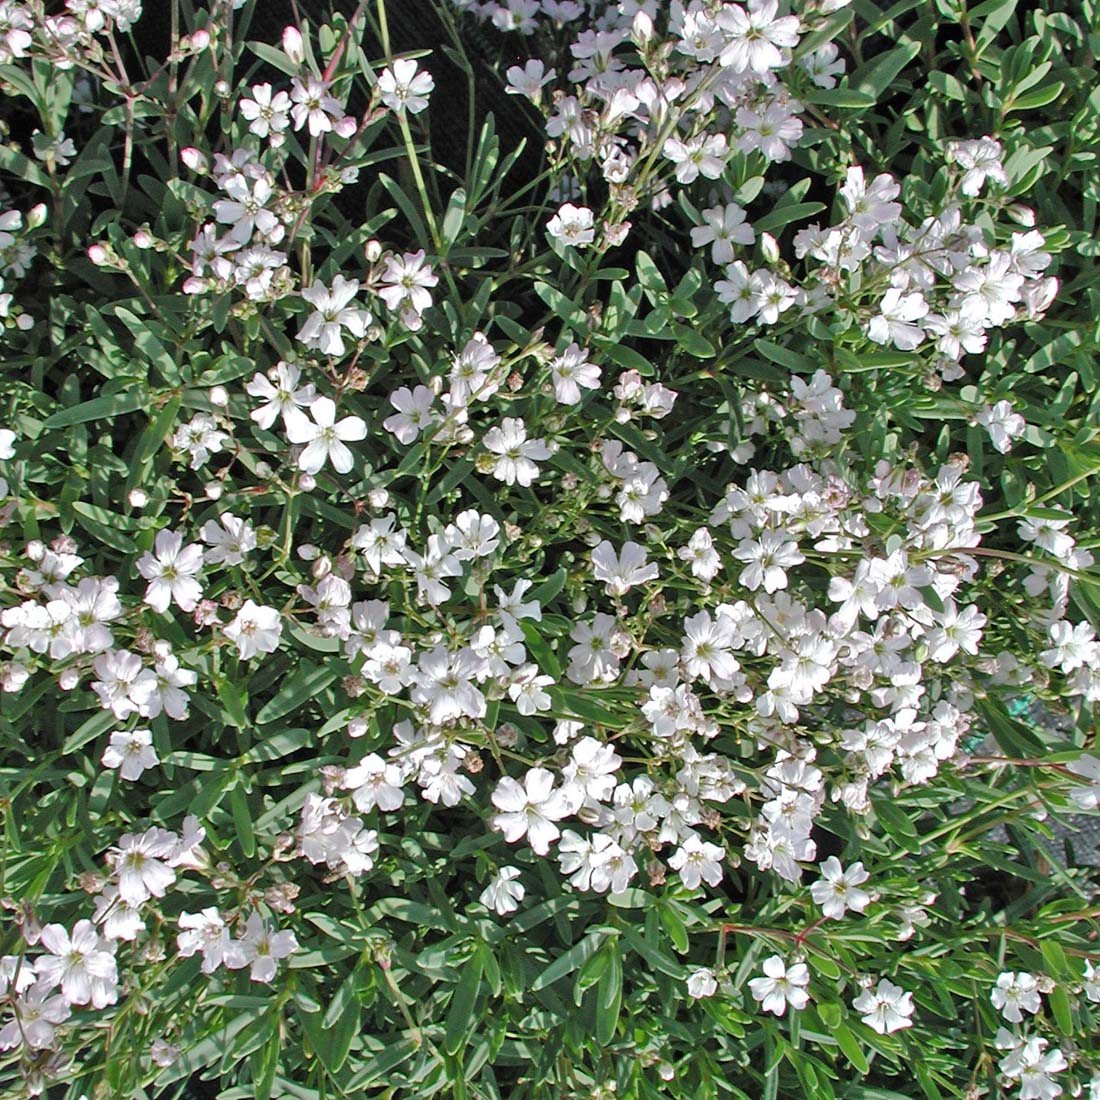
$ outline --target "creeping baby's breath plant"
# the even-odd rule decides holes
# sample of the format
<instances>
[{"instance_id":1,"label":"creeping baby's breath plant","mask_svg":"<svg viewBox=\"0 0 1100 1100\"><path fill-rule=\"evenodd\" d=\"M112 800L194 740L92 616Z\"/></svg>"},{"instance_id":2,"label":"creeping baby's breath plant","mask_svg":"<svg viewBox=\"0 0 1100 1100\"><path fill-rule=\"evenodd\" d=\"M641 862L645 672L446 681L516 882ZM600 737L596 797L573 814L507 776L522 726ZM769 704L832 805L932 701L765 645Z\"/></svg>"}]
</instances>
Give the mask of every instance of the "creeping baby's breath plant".
<instances>
[{"instance_id":1,"label":"creeping baby's breath plant","mask_svg":"<svg viewBox=\"0 0 1100 1100\"><path fill-rule=\"evenodd\" d=\"M219 0L0 0L0 252L3 401L0 454L0 1078L10 1097L420 1098L873 1100L1100 1097L1100 910L1096 880L1071 831L1100 806L1100 575L1095 480L1100 473L1097 8L1092 0L875 3L871 0L368 0L355 4Z\"/></svg>"}]
</instances>

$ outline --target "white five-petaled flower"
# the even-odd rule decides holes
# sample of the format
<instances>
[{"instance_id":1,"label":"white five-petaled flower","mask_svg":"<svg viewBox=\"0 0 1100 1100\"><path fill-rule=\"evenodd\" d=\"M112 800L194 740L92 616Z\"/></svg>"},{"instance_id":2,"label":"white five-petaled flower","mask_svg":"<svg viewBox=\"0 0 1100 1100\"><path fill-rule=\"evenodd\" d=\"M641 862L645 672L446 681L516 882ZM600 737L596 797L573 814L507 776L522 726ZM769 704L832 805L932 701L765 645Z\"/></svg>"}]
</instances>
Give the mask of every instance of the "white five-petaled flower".
<instances>
[{"instance_id":1,"label":"white five-petaled flower","mask_svg":"<svg viewBox=\"0 0 1100 1100\"><path fill-rule=\"evenodd\" d=\"M384 70L378 80L378 86L383 103L393 111L414 114L421 113L428 105L428 98L434 87L434 80L429 72L418 70L418 63L412 59L400 59L395 61L392 67Z\"/></svg>"},{"instance_id":2,"label":"white five-petaled flower","mask_svg":"<svg viewBox=\"0 0 1100 1100\"><path fill-rule=\"evenodd\" d=\"M277 973L277 961L287 957L298 949L298 943L294 932L289 930L272 931L257 911L253 911L248 918L243 935L237 944L242 965L249 965L251 981L270 983Z\"/></svg>"},{"instance_id":3,"label":"white five-petaled flower","mask_svg":"<svg viewBox=\"0 0 1100 1100\"><path fill-rule=\"evenodd\" d=\"M299 339L305 347L319 350L325 354L338 357L346 353L341 329L346 329L357 338L363 338L373 318L368 310L351 306L360 285L358 280L348 280L338 274L334 278L330 289L318 281L300 293L315 309L299 332ZM284 405L284 416L290 410Z\"/></svg>"},{"instance_id":4,"label":"white five-petaled flower","mask_svg":"<svg viewBox=\"0 0 1100 1100\"><path fill-rule=\"evenodd\" d=\"M149 582L143 600L156 611L164 613L172 601L184 612L193 612L202 596L202 584L195 578L203 564L203 550L198 544L183 545L183 534L161 529L156 536L153 553L146 552L137 563L138 572Z\"/></svg>"},{"instance_id":5,"label":"white five-petaled flower","mask_svg":"<svg viewBox=\"0 0 1100 1100\"><path fill-rule=\"evenodd\" d=\"M593 211L586 207L578 207L571 203L565 202L547 224L547 231L551 238L576 247L583 247L593 243L595 239L595 223Z\"/></svg>"},{"instance_id":6,"label":"white five-petaled flower","mask_svg":"<svg viewBox=\"0 0 1100 1100\"><path fill-rule=\"evenodd\" d=\"M103 1008L117 1000L118 973L115 958L105 942L101 940L92 921L84 919L76 922L71 935L61 924L47 924L42 929L39 943L50 953L35 960L34 968L40 980L50 989L60 985L63 997L72 1005L92 1004L96 1008Z\"/></svg>"},{"instance_id":7,"label":"white five-petaled flower","mask_svg":"<svg viewBox=\"0 0 1100 1100\"><path fill-rule=\"evenodd\" d=\"M599 389L601 368L588 360L586 350L581 348L574 342L550 362L551 375L557 401L562 404L575 405L581 401L581 387L588 389Z\"/></svg>"},{"instance_id":8,"label":"white five-petaled flower","mask_svg":"<svg viewBox=\"0 0 1100 1100\"><path fill-rule=\"evenodd\" d=\"M784 1015L789 1005L792 1009L801 1010L808 1004L809 996L806 990L811 977L806 963L796 963L788 968L781 956L774 955L767 958L763 963L764 976L752 979L748 982L753 998L760 1003L762 1010L780 1016Z\"/></svg>"},{"instance_id":9,"label":"white five-petaled flower","mask_svg":"<svg viewBox=\"0 0 1100 1100\"><path fill-rule=\"evenodd\" d=\"M512 866L506 866L499 869L483 890L479 898L481 903L501 917L515 911L525 896L525 888L518 880L521 873L519 868Z\"/></svg>"},{"instance_id":10,"label":"white five-petaled flower","mask_svg":"<svg viewBox=\"0 0 1100 1100\"><path fill-rule=\"evenodd\" d=\"M1013 1023L1022 1023L1024 1011L1034 1015L1041 1009L1041 1002L1038 981L1034 975L1024 972L1003 972L999 975L990 997L993 1006L1000 1011L1006 1020Z\"/></svg>"},{"instance_id":11,"label":"white five-petaled flower","mask_svg":"<svg viewBox=\"0 0 1100 1100\"><path fill-rule=\"evenodd\" d=\"M257 538L254 530L246 521L229 513L223 513L217 521L209 520L202 527L201 536L212 548L204 553L206 564L223 564L227 566L236 566L243 563L248 553L257 547Z\"/></svg>"},{"instance_id":12,"label":"white five-petaled flower","mask_svg":"<svg viewBox=\"0 0 1100 1100\"><path fill-rule=\"evenodd\" d=\"M282 629L281 615L276 608L258 605L248 598L239 610L234 620L223 628L224 635L237 645L239 658L247 660L258 654L274 652L278 647Z\"/></svg>"},{"instance_id":13,"label":"white five-petaled flower","mask_svg":"<svg viewBox=\"0 0 1100 1100\"><path fill-rule=\"evenodd\" d=\"M310 418L298 410L286 416L286 432L290 443L306 446L297 459L299 467L304 473L317 474L326 462L330 460L337 473L348 473L353 467L353 453L344 443L364 440L366 433L366 423L360 417L352 415L335 421L336 405L329 397L319 397L309 407Z\"/></svg>"},{"instance_id":14,"label":"white five-petaled flower","mask_svg":"<svg viewBox=\"0 0 1100 1100\"><path fill-rule=\"evenodd\" d=\"M274 93L269 82L251 86L252 99L244 98L239 103L241 114L250 122L249 131L259 137L264 138L270 137L273 145L281 143L281 133L289 126L289 116L292 104L290 97L284 90Z\"/></svg>"},{"instance_id":15,"label":"white five-petaled flower","mask_svg":"<svg viewBox=\"0 0 1100 1100\"><path fill-rule=\"evenodd\" d=\"M177 946L181 957L190 957L200 950L203 956L202 973L209 974L223 964L232 969L237 969L246 965L246 955L240 944L230 938L229 929L217 907L209 907L196 914L182 912L178 919L181 931L177 937Z\"/></svg>"},{"instance_id":16,"label":"white five-petaled flower","mask_svg":"<svg viewBox=\"0 0 1100 1100\"><path fill-rule=\"evenodd\" d=\"M697 835L692 835L682 843L669 860L669 866L678 872L682 882L688 889L696 889L703 880L710 886L717 886L721 881L723 873L722 864L726 854L725 849L712 843L704 841Z\"/></svg>"},{"instance_id":17,"label":"white five-petaled flower","mask_svg":"<svg viewBox=\"0 0 1100 1100\"><path fill-rule=\"evenodd\" d=\"M299 387L300 369L294 364L279 362L274 369L273 377L257 372L246 386L246 392L252 396L263 399L266 403L251 412L251 418L264 430L270 429L278 417L286 417L290 411L310 406L317 397L314 385L309 384Z\"/></svg>"},{"instance_id":18,"label":"white five-petaled flower","mask_svg":"<svg viewBox=\"0 0 1100 1100\"><path fill-rule=\"evenodd\" d=\"M871 900L870 894L858 887L870 878L862 862L856 862L845 870L836 856L830 856L820 866L821 878L810 887L814 902L821 906L825 918L840 919L848 909L861 914Z\"/></svg>"},{"instance_id":19,"label":"white five-petaled flower","mask_svg":"<svg viewBox=\"0 0 1100 1100\"><path fill-rule=\"evenodd\" d=\"M715 21L727 40L719 58L720 64L736 73L750 71L760 76L784 65L785 60L782 50L797 46L800 23L795 15L777 18L778 0L749 0L747 10L738 4L724 4Z\"/></svg>"},{"instance_id":20,"label":"white five-petaled flower","mask_svg":"<svg viewBox=\"0 0 1100 1100\"><path fill-rule=\"evenodd\" d=\"M119 769L120 778L130 781L137 780L145 770L154 767L160 762L153 745L150 729L135 729L126 731L116 731L111 734L110 741L101 761L106 768Z\"/></svg>"},{"instance_id":21,"label":"white five-petaled flower","mask_svg":"<svg viewBox=\"0 0 1100 1100\"><path fill-rule=\"evenodd\" d=\"M692 246L699 249L711 244L711 257L715 263L724 265L732 263L735 255L734 244L751 245L755 240L755 232L751 224L747 223L745 211L739 204L729 203L702 211L704 225L692 228L691 233Z\"/></svg>"},{"instance_id":22,"label":"white five-petaled flower","mask_svg":"<svg viewBox=\"0 0 1100 1100\"><path fill-rule=\"evenodd\" d=\"M526 835L531 848L537 855L546 856L550 846L562 834L555 823L570 813L570 806L562 791L553 789L554 775L548 769L537 767L529 770L522 785L510 776L502 777L492 795L492 800L499 812L492 816L491 827L501 832L509 843L517 842Z\"/></svg>"},{"instance_id":23,"label":"white five-petaled flower","mask_svg":"<svg viewBox=\"0 0 1100 1100\"><path fill-rule=\"evenodd\" d=\"M549 458L552 452L542 439L527 439L526 428L523 419L506 417L502 421L500 427L494 427L485 434L483 441L486 450L498 456L492 469L493 476L510 485L517 483L525 487L529 486L537 479L539 471L536 462Z\"/></svg>"},{"instance_id":24,"label":"white five-petaled flower","mask_svg":"<svg viewBox=\"0 0 1100 1100\"><path fill-rule=\"evenodd\" d=\"M309 135L316 137L333 130L335 121L344 117L344 109L338 100L328 94L329 85L312 75L305 78L293 77L290 96L294 104L292 113L295 130L299 130L308 125Z\"/></svg>"},{"instance_id":25,"label":"white five-petaled flower","mask_svg":"<svg viewBox=\"0 0 1100 1100\"><path fill-rule=\"evenodd\" d=\"M604 540L591 552L595 579L604 582L606 592L612 596L622 596L634 586L656 579L659 575L657 563L647 563L647 550L639 544L629 541L624 544L618 555L610 541Z\"/></svg>"},{"instance_id":26,"label":"white five-petaled flower","mask_svg":"<svg viewBox=\"0 0 1100 1100\"><path fill-rule=\"evenodd\" d=\"M708 967L700 967L693 971L687 979L687 991L692 998L699 999L711 997L717 990L717 981L713 969Z\"/></svg>"},{"instance_id":27,"label":"white five-petaled flower","mask_svg":"<svg viewBox=\"0 0 1100 1100\"><path fill-rule=\"evenodd\" d=\"M880 1034L888 1034L912 1026L911 1016L914 1010L911 994L887 979L880 979L874 991L866 989L853 1001L853 1007L862 1014L863 1022Z\"/></svg>"}]
</instances>

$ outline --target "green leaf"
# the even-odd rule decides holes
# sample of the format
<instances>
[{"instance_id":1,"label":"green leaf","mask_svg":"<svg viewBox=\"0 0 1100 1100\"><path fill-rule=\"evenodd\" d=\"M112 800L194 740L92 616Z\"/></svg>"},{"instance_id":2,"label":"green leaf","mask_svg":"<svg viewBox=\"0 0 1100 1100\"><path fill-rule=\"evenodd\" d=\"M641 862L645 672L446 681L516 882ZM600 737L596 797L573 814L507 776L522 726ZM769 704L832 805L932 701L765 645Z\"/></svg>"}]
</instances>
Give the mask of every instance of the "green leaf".
<instances>
[{"instance_id":1,"label":"green leaf","mask_svg":"<svg viewBox=\"0 0 1100 1100\"><path fill-rule=\"evenodd\" d=\"M290 714L322 691L340 676L340 670L329 665L314 665L303 660L291 675L287 678L275 696L264 705L256 716L256 725L264 725Z\"/></svg>"},{"instance_id":2,"label":"green leaf","mask_svg":"<svg viewBox=\"0 0 1100 1100\"><path fill-rule=\"evenodd\" d=\"M445 1024L444 1050L451 1055L455 1055L465 1046L481 982L483 966L482 952L479 946L462 968L461 975L453 993Z\"/></svg>"},{"instance_id":3,"label":"green leaf","mask_svg":"<svg viewBox=\"0 0 1100 1100\"><path fill-rule=\"evenodd\" d=\"M805 102L826 107L845 109L867 109L875 106L876 97L867 91L849 88L827 89L815 89L801 94L800 99Z\"/></svg>"},{"instance_id":4,"label":"green leaf","mask_svg":"<svg viewBox=\"0 0 1100 1100\"><path fill-rule=\"evenodd\" d=\"M818 202L803 202L775 208L770 214L765 215L754 222L754 227L758 233L763 232L769 232L774 233L794 221L811 217L825 210L825 204Z\"/></svg>"},{"instance_id":5,"label":"green leaf","mask_svg":"<svg viewBox=\"0 0 1100 1100\"><path fill-rule=\"evenodd\" d=\"M147 408L149 404L149 397L140 385L132 380L127 389L119 393L95 398L88 401L52 414L45 422L45 427L50 430L93 421L113 418Z\"/></svg>"},{"instance_id":6,"label":"green leaf","mask_svg":"<svg viewBox=\"0 0 1100 1100\"><path fill-rule=\"evenodd\" d=\"M255 855L256 845L251 815L248 805L247 795L240 782L230 790L230 806L237 834L237 838L244 856L250 859Z\"/></svg>"},{"instance_id":7,"label":"green leaf","mask_svg":"<svg viewBox=\"0 0 1100 1100\"><path fill-rule=\"evenodd\" d=\"M532 993L551 985L580 966L598 950L606 935L604 931L594 931L581 940L551 963L531 984Z\"/></svg>"},{"instance_id":8,"label":"green leaf","mask_svg":"<svg viewBox=\"0 0 1100 1100\"><path fill-rule=\"evenodd\" d=\"M596 1039L601 1047L606 1046L615 1036L621 1008L623 976L621 959L617 940L612 939L604 948L609 957L609 963L599 981L597 988Z\"/></svg>"},{"instance_id":9,"label":"green leaf","mask_svg":"<svg viewBox=\"0 0 1100 1100\"><path fill-rule=\"evenodd\" d=\"M869 1070L869 1063L857 1039L847 1026L839 1022L833 1029L832 1033L837 1042L838 1046L854 1069L861 1074L866 1074Z\"/></svg>"}]
</instances>

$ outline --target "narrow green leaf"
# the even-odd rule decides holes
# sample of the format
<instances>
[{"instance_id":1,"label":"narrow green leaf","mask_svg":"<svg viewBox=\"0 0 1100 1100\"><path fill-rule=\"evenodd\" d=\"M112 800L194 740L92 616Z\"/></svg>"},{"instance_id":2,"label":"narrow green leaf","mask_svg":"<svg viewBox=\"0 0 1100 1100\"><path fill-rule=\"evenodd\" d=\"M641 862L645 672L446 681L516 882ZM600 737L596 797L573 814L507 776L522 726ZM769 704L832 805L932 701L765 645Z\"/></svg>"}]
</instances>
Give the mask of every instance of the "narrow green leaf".
<instances>
[{"instance_id":1,"label":"narrow green leaf","mask_svg":"<svg viewBox=\"0 0 1100 1100\"><path fill-rule=\"evenodd\" d=\"M308 662L302 661L294 672L284 682L277 694L262 707L256 718L257 725L264 725L290 714L322 691L339 677L340 670L329 665L313 665Z\"/></svg>"},{"instance_id":2,"label":"narrow green leaf","mask_svg":"<svg viewBox=\"0 0 1100 1100\"><path fill-rule=\"evenodd\" d=\"M461 975L453 993L445 1025L444 1050L451 1055L456 1055L465 1045L482 978L482 959L481 952L476 950L462 968Z\"/></svg>"}]
</instances>

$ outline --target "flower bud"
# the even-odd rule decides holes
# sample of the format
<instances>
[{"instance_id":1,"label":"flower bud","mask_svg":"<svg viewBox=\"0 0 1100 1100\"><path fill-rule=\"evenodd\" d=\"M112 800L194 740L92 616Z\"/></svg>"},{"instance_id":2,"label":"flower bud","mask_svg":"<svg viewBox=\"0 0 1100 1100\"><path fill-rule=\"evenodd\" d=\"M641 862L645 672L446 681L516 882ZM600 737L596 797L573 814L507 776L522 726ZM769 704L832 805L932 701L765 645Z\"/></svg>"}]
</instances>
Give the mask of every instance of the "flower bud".
<instances>
[{"instance_id":1,"label":"flower bud","mask_svg":"<svg viewBox=\"0 0 1100 1100\"><path fill-rule=\"evenodd\" d=\"M146 229L140 229L132 236L132 243L139 249L146 250L153 247L154 239L151 233Z\"/></svg>"},{"instance_id":2,"label":"flower bud","mask_svg":"<svg viewBox=\"0 0 1100 1100\"><path fill-rule=\"evenodd\" d=\"M358 121L354 116L348 115L341 119L335 124L334 129L335 133L340 137L345 139L350 138L354 135L358 127Z\"/></svg>"},{"instance_id":3,"label":"flower bud","mask_svg":"<svg viewBox=\"0 0 1100 1100\"><path fill-rule=\"evenodd\" d=\"M228 393L224 386L218 385L211 388L209 392L209 399L212 405L222 408L227 407L229 398Z\"/></svg>"},{"instance_id":4,"label":"flower bud","mask_svg":"<svg viewBox=\"0 0 1100 1100\"><path fill-rule=\"evenodd\" d=\"M207 173L208 167L208 161L204 153L193 147L186 147L180 152L181 159L186 167L192 171L201 174Z\"/></svg>"},{"instance_id":5,"label":"flower bud","mask_svg":"<svg viewBox=\"0 0 1100 1100\"><path fill-rule=\"evenodd\" d=\"M70 668L62 671L59 677L58 682L60 689L64 691L71 691L77 687L80 678L78 669Z\"/></svg>"},{"instance_id":6,"label":"flower bud","mask_svg":"<svg viewBox=\"0 0 1100 1100\"><path fill-rule=\"evenodd\" d=\"M307 561L312 561L316 560L320 553L319 548L312 544L302 544L297 549L297 554L300 560Z\"/></svg>"},{"instance_id":7,"label":"flower bud","mask_svg":"<svg viewBox=\"0 0 1100 1100\"><path fill-rule=\"evenodd\" d=\"M302 35L296 27L288 26L283 30L282 42L283 51L294 65L302 65L305 57Z\"/></svg>"},{"instance_id":8,"label":"flower bud","mask_svg":"<svg viewBox=\"0 0 1100 1100\"><path fill-rule=\"evenodd\" d=\"M87 253L89 259L94 265L102 267L108 265L110 258L107 248L100 244L94 244L88 248Z\"/></svg>"},{"instance_id":9,"label":"flower bud","mask_svg":"<svg viewBox=\"0 0 1100 1100\"><path fill-rule=\"evenodd\" d=\"M1018 224L1027 228L1033 228L1036 224L1036 217L1035 212L1031 208L1019 203L1013 203L1006 208L1006 212L1009 217Z\"/></svg>"},{"instance_id":10,"label":"flower bud","mask_svg":"<svg viewBox=\"0 0 1100 1100\"><path fill-rule=\"evenodd\" d=\"M228 81L221 79L214 83L214 92L216 96L223 99L228 98L231 93L231 87Z\"/></svg>"},{"instance_id":11,"label":"flower bud","mask_svg":"<svg viewBox=\"0 0 1100 1100\"><path fill-rule=\"evenodd\" d=\"M224 486L219 482L210 482L205 487L205 494L208 499L214 501L220 499L224 491Z\"/></svg>"},{"instance_id":12,"label":"flower bud","mask_svg":"<svg viewBox=\"0 0 1100 1100\"><path fill-rule=\"evenodd\" d=\"M48 214L47 204L39 203L32 207L27 216L27 229L32 230L38 228L46 222Z\"/></svg>"},{"instance_id":13,"label":"flower bud","mask_svg":"<svg viewBox=\"0 0 1100 1100\"><path fill-rule=\"evenodd\" d=\"M304 492L312 492L316 487L316 478L311 474L303 473L299 480L299 488Z\"/></svg>"},{"instance_id":14,"label":"flower bud","mask_svg":"<svg viewBox=\"0 0 1100 1100\"><path fill-rule=\"evenodd\" d=\"M778 262L780 254L778 244L774 236L764 231L760 236L760 241L762 250L765 257L769 263L774 264Z\"/></svg>"},{"instance_id":15,"label":"flower bud","mask_svg":"<svg viewBox=\"0 0 1100 1100\"><path fill-rule=\"evenodd\" d=\"M135 488L129 493L128 500L131 507L137 509L143 508L148 502L148 496L145 491L139 488Z\"/></svg>"},{"instance_id":16,"label":"flower bud","mask_svg":"<svg viewBox=\"0 0 1100 1100\"><path fill-rule=\"evenodd\" d=\"M371 507L377 509L385 508L389 504L390 496L389 491L383 488L379 488L370 491L368 494L368 501Z\"/></svg>"},{"instance_id":17,"label":"flower bud","mask_svg":"<svg viewBox=\"0 0 1100 1100\"><path fill-rule=\"evenodd\" d=\"M650 16L643 10L639 10L634 16L631 27L631 39L636 46L643 47L652 39L654 32L654 25Z\"/></svg>"},{"instance_id":18,"label":"flower bud","mask_svg":"<svg viewBox=\"0 0 1100 1100\"><path fill-rule=\"evenodd\" d=\"M204 29L198 29L187 38L180 42L182 46L186 42L186 49L192 52L201 52L205 50L209 47L211 41L211 37L208 31Z\"/></svg>"}]
</instances>

